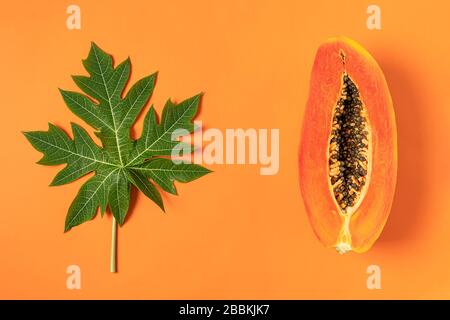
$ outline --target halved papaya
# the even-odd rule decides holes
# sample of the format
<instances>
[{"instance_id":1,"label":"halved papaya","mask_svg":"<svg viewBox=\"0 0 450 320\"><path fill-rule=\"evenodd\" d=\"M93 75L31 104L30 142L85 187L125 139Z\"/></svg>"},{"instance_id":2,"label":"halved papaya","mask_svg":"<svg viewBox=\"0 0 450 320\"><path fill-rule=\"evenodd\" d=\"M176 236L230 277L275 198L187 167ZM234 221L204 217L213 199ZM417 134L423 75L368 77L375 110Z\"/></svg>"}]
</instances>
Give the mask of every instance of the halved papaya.
<instances>
[{"instance_id":1,"label":"halved papaya","mask_svg":"<svg viewBox=\"0 0 450 320\"><path fill-rule=\"evenodd\" d=\"M382 71L375 60L361 45L350 39L343 37L337 37L328 40L318 49L311 74L309 94L304 115L299 152L299 180L302 196L311 225L319 240L328 247L335 247L341 254L349 251L366 252L378 238L387 220L392 204L395 190L397 171L397 137L395 115L389 89Z\"/></svg>"}]
</instances>

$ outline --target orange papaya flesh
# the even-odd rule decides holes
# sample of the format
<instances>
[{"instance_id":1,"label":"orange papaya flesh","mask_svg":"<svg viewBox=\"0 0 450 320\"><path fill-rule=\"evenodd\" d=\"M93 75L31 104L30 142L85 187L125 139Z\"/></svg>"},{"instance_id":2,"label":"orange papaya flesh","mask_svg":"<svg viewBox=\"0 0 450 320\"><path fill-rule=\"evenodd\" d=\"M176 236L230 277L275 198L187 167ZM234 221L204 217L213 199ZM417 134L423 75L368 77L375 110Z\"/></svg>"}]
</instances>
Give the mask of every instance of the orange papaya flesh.
<instances>
[{"instance_id":1,"label":"orange papaya flesh","mask_svg":"<svg viewBox=\"0 0 450 320\"><path fill-rule=\"evenodd\" d=\"M341 254L349 251L364 252L370 248L380 235L389 215L394 196L397 172L397 137L395 115L389 89L382 71L375 60L361 45L350 39L343 37L337 37L328 40L318 49L311 74L309 94L303 120L299 153L299 180L301 192L309 220L316 235L322 243L328 247L335 247Z\"/></svg>"}]
</instances>

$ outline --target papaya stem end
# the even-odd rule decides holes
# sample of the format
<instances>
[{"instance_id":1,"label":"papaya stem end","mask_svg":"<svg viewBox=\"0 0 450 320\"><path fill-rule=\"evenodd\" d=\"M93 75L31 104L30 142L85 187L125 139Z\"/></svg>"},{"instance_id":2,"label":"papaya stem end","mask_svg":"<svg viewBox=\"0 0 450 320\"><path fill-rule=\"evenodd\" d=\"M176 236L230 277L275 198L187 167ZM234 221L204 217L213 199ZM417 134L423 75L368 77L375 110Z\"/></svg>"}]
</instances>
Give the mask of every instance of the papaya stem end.
<instances>
[{"instance_id":1,"label":"papaya stem end","mask_svg":"<svg viewBox=\"0 0 450 320\"><path fill-rule=\"evenodd\" d=\"M352 250L352 248L350 244L349 243L341 242L336 245L336 250L337 250L339 254L344 254Z\"/></svg>"},{"instance_id":2,"label":"papaya stem end","mask_svg":"<svg viewBox=\"0 0 450 320\"><path fill-rule=\"evenodd\" d=\"M344 254L352 250L352 239L351 234L349 228L350 221L352 214L353 213L349 213L344 215L343 216L343 221L340 232L338 236L337 242L335 246L336 250L341 254Z\"/></svg>"}]
</instances>

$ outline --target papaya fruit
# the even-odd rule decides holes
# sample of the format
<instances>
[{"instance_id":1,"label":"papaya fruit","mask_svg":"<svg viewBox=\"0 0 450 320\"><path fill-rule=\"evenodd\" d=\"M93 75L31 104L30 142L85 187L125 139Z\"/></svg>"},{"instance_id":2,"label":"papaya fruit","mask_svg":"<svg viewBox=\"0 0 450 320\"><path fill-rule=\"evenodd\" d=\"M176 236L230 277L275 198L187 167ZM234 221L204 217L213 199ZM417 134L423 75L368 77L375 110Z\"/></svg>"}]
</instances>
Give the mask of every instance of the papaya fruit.
<instances>
[{"instance_id":1,"label":"papaya fruit","mask_svg":"<svg viewBox=\"0 0 450 320\"><path fill-rule=\"evenodd\" d=\"M316 235L325 246L335 248L341 253L352 251L360 253L368 250L379 237L388 218L394 197L397 173L397 135L394 109L388 86L383 73L376 61L359 43L345 37L334 37L322 44L317 51L311 74L308 100L304 113L299 151L299 180L302 197L310 223Z\"/></svg>"}]
</instances>

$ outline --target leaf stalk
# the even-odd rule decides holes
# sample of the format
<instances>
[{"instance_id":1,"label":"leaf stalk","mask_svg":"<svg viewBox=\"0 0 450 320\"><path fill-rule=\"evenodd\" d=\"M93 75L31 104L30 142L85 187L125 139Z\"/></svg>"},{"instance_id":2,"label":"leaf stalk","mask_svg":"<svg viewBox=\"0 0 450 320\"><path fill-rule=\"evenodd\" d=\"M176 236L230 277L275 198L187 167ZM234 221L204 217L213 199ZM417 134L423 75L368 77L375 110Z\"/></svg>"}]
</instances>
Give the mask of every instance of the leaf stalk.
<instances>
[{"instance_id":1,"label":"leaf stalk","mask_svg":"<svg viewBox=\"0 0 450 320\"><path fill-rule=\"evenodd\" d=\"M117 223L115 217L112 217L112 228L111 243L110 262L110 272L112 273L116 273L117 271L117 264L116 266L117 260L116 256L117 250L117 245L116 247L117 241Z\"/></svg>"}]
</instances>

